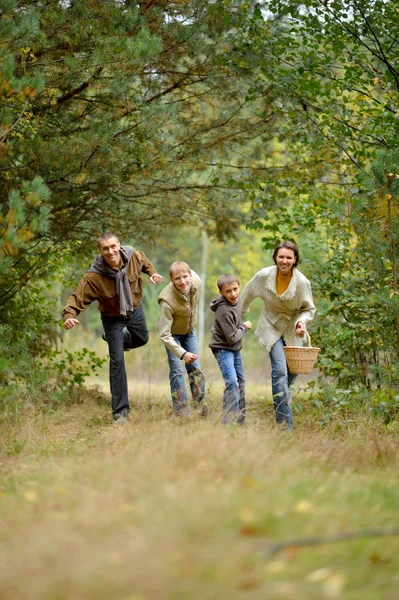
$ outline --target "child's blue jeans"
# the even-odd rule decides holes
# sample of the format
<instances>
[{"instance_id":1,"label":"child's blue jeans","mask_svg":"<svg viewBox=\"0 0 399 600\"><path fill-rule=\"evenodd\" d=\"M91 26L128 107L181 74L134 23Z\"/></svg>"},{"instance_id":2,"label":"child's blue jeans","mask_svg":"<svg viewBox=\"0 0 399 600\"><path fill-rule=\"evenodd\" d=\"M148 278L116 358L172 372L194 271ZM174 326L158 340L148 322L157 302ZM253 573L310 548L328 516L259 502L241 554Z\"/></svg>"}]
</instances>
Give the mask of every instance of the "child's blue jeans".
<instances>
[{"instance_id":1,"label":"child's blue jeans","mask_svg":"<svg viewBox=\"0 0 399 600\"><path fill-rule=\"evenodd\" d=\"M205 397L205 381L198 357L191 365L185 362L173 353L165 346L168 358L169 368L169 377L174 413L178 416L188 416L190 413L190 405L184 377L184 366L187 372L191 393L194 403L199 403L203 401ZM181 345L184 350L198 355L198 348L195 328L190 333L173 335L174 340Z\"/></svg>"},{"instance_id":2,"label":"child's blue jeans","mask_svg":"<svg viewBox=\"0 0 399 600\"><path fill-rule=\"evenodd\" d=\"M245 418L245 381L241 355L241 351L233 351L222 349L211 349L217 361L225 383L225 387L223 395L222 424L230 424L235 422L242 423Z\"/></svg>"}]
</instances>

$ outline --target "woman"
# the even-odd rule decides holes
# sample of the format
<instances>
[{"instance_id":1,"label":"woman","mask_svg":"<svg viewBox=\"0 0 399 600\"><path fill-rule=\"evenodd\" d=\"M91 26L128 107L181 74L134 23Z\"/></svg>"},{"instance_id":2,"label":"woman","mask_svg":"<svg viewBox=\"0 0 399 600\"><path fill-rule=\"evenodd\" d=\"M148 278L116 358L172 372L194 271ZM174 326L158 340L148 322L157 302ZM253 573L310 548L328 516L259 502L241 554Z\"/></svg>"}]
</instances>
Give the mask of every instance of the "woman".
<instances>
[{"instance_id":1,"label":"woman","mask_svg":"<svg viewBox=\"0 0 399 600\"><path fill-rule=\"evenodd\" d=\"M289 388L297 377L289 372L283 347L286 343L290 344L293 334L303 336L306 331L306 323L313 319L315 312L310 284L307 278L296 268L299 262L299 252L297 247L293 242L285 241L279 244L274 251L273 258L275 266L265 268L260 270L245 287L242 294L242 313L248 312L250 305L254 299L258 297L262 298L264 305L257 329L255 334L260 344L265 347L270 356L272 376L272 389L275 413L277 423L283 424L288 430L292 430L292 417Z\"/></svg>"}]
</instances>

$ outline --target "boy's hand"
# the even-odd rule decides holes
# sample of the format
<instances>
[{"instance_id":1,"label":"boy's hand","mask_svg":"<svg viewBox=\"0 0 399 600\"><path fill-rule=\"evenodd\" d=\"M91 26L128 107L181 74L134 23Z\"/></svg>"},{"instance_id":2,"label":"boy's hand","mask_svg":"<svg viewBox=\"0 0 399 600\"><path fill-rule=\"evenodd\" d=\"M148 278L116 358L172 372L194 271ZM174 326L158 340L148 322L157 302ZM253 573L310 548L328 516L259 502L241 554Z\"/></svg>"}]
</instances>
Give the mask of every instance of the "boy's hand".
<instances>
[{"instance_id":1,"label":"boy's hand","mask_svg":"<svg viewBox=\"0 0 399 600\"><path fill-rule=\"evenodd\" d=\"M163 276L157 273L154 273L154 274L150 276L150 282L153 284L161 283L163 280Z\"/></svg>"},{"instance_id":2,"label":"boy's hand","mask_svg":"<svg viewBox=\"0 0 399 600\"><path fill-rule=\"evenodd\" d=\"M75 325L81 323L75 318L70 318L66 320L63 325L66 330L68 330L72 329Z\"/></svg>"},{"instance_id":3,"label":"boy's hand","mask_svg":"<svg viewBox=\"0 0 399 600\"><path fill-rule=\"evenodd\" d=\"M253 328L252 327L252 323L250 321L246 321L242 324L244 325L249 329Z\"/></svg>"},{"instance_id":4,"label":"boy's hand","mask_svg":"<svg viewBox=\"0 0 399 600\"><path fill-rule=\"evenodd\" d=\"M185 363L191 364L197 359L197 355L194 355L196 354L190 352L186 352L183 356L183 359Z\"/></svg>"}]
</instances>

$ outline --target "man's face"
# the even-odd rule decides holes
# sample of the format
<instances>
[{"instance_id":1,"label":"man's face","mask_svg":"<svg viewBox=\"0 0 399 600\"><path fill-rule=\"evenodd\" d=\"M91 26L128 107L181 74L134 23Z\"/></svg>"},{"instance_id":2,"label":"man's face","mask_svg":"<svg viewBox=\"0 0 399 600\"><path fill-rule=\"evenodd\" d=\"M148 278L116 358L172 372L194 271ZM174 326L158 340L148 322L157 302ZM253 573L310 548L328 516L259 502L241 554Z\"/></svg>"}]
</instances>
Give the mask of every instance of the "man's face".
<instances>
[{"instance_id":1,"label":"man's face","mask_svg":"<svg viewBox=\"0 0 399 600\"><path fill-rule=\"evenodd\" d=\"M114 268L114 269L118 267L120 263L120 256L119 252L120 248L120 244L116 237L112 237L105 240L101 241L99 247L99 251L110 268Z\"/></svg>"},{"instance_id":2,"label":"man's face","mask_svg":"<svg viewBox=\"0 0 399 600\"><path fill-rule=\"evenodd\" d=\"M173 274L170 278L173 284L177 290L184 294L189 290L191 284L192 276L191 272L184 271Z\"/></svg>"},{"instance_id":3,"label":"man's face","mask_svg":"<svg viewBox=\"0 0 399 600\"><path fill-rule=\"evenodd\" d=\"M225 284L220 292L221 294L230 304L235 305L238 303L240 294L240 287L238 283L239 282L234 282L230 284Z\"/></svg>"}]
</instances>

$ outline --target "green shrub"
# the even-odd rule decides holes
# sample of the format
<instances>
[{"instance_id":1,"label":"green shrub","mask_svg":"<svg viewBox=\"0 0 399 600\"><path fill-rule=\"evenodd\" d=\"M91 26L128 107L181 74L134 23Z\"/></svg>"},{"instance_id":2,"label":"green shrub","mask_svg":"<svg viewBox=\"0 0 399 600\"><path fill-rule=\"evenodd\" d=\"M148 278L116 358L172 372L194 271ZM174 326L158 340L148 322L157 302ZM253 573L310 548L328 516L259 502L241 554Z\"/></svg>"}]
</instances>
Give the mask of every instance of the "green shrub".
<instances>
[{"instance_id":1,"label":"green shrub","mask_svg":"<svg viewBox=\"0 0 399 600\"><path fill-rule=\"evenodd\" d=\"M65 351L62 360L57 360L62 353L58 352L53 353L51 359L46 362L32 355L27 348L25 340L20 338L10 326L0 325L0 411L11 413L15 415L23 408L30 407L50 408L56 405L64 405L79 402L81 398L82 386L87 376L95 374L105 361L86 349L73 353Z\"/></svg>"}]
</instances>

